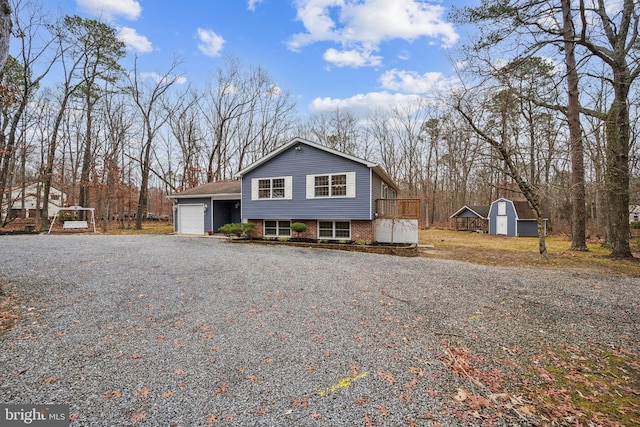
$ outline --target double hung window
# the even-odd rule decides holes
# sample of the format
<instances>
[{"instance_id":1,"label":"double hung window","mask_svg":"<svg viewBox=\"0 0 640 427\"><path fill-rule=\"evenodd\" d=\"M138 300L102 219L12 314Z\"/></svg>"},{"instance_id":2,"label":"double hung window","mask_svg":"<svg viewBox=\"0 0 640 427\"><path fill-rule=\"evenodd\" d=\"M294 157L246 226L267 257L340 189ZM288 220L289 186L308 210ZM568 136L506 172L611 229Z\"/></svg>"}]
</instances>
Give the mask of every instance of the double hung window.
<instances>
[{"instance_id":1,"label":"double hung window","mask_svg":"<svg viewBox=\"0 0 640 427\"><path fill-rule=\"evenodd\" d=\"M355 172L350 172L348 173L313 175L307 175L307 198L330 198L351 197L355 197Z\"/></svg>"},{"instance_id":2,"label":"double hung window","mask_svg":"<svg viewBox=\"0 0 640 427\"><path fill-rule=\"evenodd\" d=\"M291 230L290 228L291 222L287 220L264 220L264 236L271 237L291 237Z\"/></svg>"},{"instance_id":3,"label":"double hung window","mask_svg":"<svg viewBox=\"0 0 640 427\"><path fill-rule=\"evenodd\" d=\"M284 176L286 177L252 178L252 200L290 199L292 195L292 176Z\"/></svg>"},{"instance_id":4,"label":"double hung window","mask_svg":"<svg viewBox=\"0 0 640 427\"><path fill-rule=\"evenodd\" d=\"M321 239L349 240L351 235L350 225L351 225L349 221L318 221L318 237Z\"/></svg>"}]
</instances>

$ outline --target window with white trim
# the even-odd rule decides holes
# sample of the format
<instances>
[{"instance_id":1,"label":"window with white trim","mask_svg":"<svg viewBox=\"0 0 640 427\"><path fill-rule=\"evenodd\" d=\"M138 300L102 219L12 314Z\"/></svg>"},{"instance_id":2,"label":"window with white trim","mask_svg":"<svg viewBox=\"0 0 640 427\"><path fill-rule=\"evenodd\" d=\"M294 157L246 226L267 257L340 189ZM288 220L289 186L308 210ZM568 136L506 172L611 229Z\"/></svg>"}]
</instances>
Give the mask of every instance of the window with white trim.
<instances>
[{"instance_id":1,"label":"window with white trim","mask_svg":"<svg viewBox=\"0 0 640 427\"><path fill-rule=\"evenodd\" d=\"M506 215L506 202L498 202L498 215L502 216L505 215Z\"/></svg>"},{"instance_id":2,"label":"window with white trim","mask_svg":"<svg viewBox=\"0 0 640 427\"><path fill-rule=\"evenodd\" d=\"M397 195L395 190L388 185L387 183L383 182L382 181L381 188L381 198L386 199L392 199L396 198Z\"/></svg>"},{"instance_id":3,"label":"window with white trim","mask_svg":"<svg viewBox=\"0 0 640 427\"><path fill-rule=\"evenodd\" d=\"M318 221L318 239L329 239L350 240L351 236L351 230L350 225L352 224L348 221Z\"/></svg>"},{"instance_id":4,"label":"window with white trim","mask_svg":"<svg viewBox=\"0 0 640 427\"><path fill-rule=\"evenodd\" d=\"M264 237L291 237L291 221L287 220L264 220Z\"/></svg>"},{"instance_id":5,"label":"window with white trim","mask_svg":"<svg viewBox=\"0 0 640 427\"><path fill-rule=\"evenodd\" d=\"M284 177L253 178L251 181L251 188L252 200L292 199L292 176L286 176Z\"/></svg>"},{"instance_id":6,"label":"window with white trim","mask_svg":"<svg viewBox=\"0 0 640 427\"><path fill-rule=\"evenodd\" d=\"M355 172L348 172L346 173L314 175L307 175L307 198L326 198L355 197Z\"/></svg>"}]
</instances>

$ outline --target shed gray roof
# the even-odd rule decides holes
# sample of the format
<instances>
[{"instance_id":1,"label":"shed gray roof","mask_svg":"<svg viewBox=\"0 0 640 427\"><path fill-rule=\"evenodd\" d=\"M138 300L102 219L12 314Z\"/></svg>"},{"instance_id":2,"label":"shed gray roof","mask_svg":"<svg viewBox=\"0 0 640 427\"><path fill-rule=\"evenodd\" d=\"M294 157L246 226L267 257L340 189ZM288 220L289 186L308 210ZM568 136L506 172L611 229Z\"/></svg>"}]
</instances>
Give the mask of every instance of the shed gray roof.
<instances>
[{"instance_id":1,"label":"shed gray roof","mask_svg":"<svg viewBox=\"0 0 640 427\"><path fill-rule=\"evenodd\" d=\"M170 198L183 198L204 197L208 197L220 199L239 200L241 197L241 182L238 180L228 180L224 181L211 182L185 190L179 193L168 196Z\"/></svg>"},{"instance_id":2,"label":"shed gray roof","mask_svg":"<svg viewBox=\"0 0 640 427\"><path fill-rule=\"evenodd\" d=\"M479 217L487 220L490 210L490 206L479 205L477 206L469 206L465 205L449 217L452 218L459 216L463 211L467 210L471 211Z\"/></svg>"},{"instance_id":3,"label":"shed gray roof","mask_svg":"<svg viewBox=\"0 0 640 427\"><path fill-rule=\"evenodd\" d=\"M534 211L532 210L527 201L513 201L514 207L519 220L535 220L536 218Z\"/></svg>"}]
</instances>

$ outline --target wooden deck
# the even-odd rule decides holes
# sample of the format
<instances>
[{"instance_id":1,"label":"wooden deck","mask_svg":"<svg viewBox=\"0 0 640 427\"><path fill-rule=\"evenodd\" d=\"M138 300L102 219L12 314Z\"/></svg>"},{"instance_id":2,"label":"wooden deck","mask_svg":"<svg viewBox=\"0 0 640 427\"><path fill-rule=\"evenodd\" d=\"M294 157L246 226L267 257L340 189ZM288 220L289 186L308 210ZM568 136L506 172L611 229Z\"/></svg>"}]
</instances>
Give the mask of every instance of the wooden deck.
<instances>
[{"instance_id":1,"label":"wooden deck","mask_svg":"<svg viewBox=\"0 0 640 427\"><path fill-rule=\"evenodd\" d=\"M420 219L420 199L376 199L376 211L378 215L378 218L385 219Z\"/></svg>"}]
</instances>

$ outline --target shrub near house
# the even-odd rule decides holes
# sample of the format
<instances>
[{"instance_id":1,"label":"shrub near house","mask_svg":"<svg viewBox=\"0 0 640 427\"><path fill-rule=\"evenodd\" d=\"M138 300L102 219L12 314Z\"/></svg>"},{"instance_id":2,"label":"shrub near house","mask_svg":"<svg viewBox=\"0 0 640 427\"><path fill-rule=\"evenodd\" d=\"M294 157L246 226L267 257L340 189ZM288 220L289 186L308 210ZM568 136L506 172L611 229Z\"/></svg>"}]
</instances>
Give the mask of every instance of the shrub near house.
<instances>
[{"instance_id":1,"label":"shrub near house","mask_svg":"<svg viewBox=\"0 0 640 427\"><path fill-rule=\"evenodd\" d=\"M229 223L231 224L226 224L219 228L219 231L228 236L233 236L240 237L245 236L251 232L255 227L256 223Z\"/></svg>"}]
</instances>

